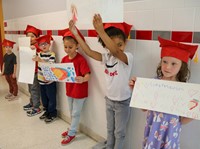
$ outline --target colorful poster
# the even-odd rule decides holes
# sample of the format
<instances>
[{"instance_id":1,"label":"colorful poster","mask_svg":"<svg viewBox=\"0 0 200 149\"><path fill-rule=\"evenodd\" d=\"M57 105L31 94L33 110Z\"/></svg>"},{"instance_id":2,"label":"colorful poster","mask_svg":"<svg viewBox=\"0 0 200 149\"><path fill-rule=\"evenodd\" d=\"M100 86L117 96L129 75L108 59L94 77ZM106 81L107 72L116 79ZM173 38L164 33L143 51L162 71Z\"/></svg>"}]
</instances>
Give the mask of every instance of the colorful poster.
<instances>
[{"instance_id":1,"label":"colorful poster","mask_svg":"<svg viewBox=\"0 0 200 149\"><path fill-rule=\"evenodd\" d=\"M42 70L42 72L46 80L50 81L65 82L69 82L73 83L75 82L76 72L75 74L75 69L73 63L57 63L53 64L45 63L41 63L39 64Z\"/></svg>"},{"instance_id":2,"label":"colorful poster","mask_svg":"<svg viewBox=\"0 0 200 149\"><path fill-rule=\"evenodd\" d=\"M34 77L35 71L35 63L32 59L35 54L36 56L36 50L32 50L30 47L30 38L28 37L21 37L18 39L19 49L19 73L18 82L27 83L29 84L33 84Z\"/></svg>"},{"instance_id":3,"label":"colorful poster","mask_svg":"<svg viewBox=\"0 0 200 149\"><path fill-rule=\"evenodd\" d=\"M104 23L109 22L123 22L123 16L124 12L123 10L124 4L123 0L84 0L84 3L83 0L67 0L66 5L67 3L67 14L68 20L72 19L76 22L77 20L77 24L78 28L80 26L84 28L85 29L89 29L93 28L92 22L94 14L98 13L101 14L102 18Z\"/></svg>"},{"instance_id":4,"label":"colorful poster","mask_svg":"<svg viewBox=\"0 0 200 149\"><path fill-rule=\"evenodd\" d=\"M134 87L130 105L132 107L151 110L156 111L187 117L200 120L200 84L184 83L172 81L167 81L155 79L139 78L138 77Z\"/></svg>"}]
</instances>

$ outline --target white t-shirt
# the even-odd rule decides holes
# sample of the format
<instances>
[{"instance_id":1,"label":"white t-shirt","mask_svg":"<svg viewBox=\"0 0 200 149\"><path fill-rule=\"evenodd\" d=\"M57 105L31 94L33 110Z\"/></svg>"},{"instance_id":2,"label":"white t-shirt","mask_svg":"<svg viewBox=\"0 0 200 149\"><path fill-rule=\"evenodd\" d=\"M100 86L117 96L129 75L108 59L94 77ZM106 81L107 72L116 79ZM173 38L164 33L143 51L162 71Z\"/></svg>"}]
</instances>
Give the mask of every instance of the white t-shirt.
<instances>
[{"instance_id":1,"label":"white t-shirt","mask_svg":"<svg viewBox=\"0 0 200 149\"><path fill-rule=\"evenodd\" d=\"M117 58L116 58L109 53L102 54L102 62L105 66L105 70L104 70L106 81L106 87L107 91L106 96L110 99L116 101L122 101L128 99L131 95L131 91L129 85L128 85L131 73L131 71L133 63L133 58L132 54L128 52L123 52L126 54L128 61L128 65Z\"/></svg>"}]
</instances>

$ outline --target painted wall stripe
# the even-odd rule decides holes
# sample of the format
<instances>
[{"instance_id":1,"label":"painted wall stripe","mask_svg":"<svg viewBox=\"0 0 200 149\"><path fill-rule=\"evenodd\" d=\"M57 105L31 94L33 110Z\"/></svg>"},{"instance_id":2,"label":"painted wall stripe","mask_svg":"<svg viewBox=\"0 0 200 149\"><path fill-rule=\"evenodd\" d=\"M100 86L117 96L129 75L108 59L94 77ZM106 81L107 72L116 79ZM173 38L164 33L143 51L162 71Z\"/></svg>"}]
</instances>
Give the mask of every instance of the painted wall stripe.
<instances>
[{"instance_id":1,"label":"painted wall stripe","mask_svg":"<svg viewBox=\"0 0 200 149\"><path fill-rule=\"evenodd\" d=\"M131 30L130 35L130 39L143 40L157 40L157 37L160 36L163 38L172 40L181 42L196 43L200 43L200 32L182 31L164 31L140 30ZM95 30L80 30L81 33L86 37L97 37L97 34ZM57 30L42 30L43 35L48 34L56 36L60 36L59 31ZM24 29L23 31L6 31L3 33L8 34L25 34L25 33Z\"/></svg>"}]
</instances>

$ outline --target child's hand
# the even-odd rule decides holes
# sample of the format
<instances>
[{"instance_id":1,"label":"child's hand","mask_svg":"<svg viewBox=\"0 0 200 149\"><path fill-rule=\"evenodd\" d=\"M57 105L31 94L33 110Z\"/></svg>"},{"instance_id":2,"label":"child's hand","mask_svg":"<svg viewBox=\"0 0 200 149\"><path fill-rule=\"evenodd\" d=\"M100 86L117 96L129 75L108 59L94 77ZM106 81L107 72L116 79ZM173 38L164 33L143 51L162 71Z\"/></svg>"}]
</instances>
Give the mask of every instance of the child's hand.
<instances>
[{"instance_id":1,"label":"child's hand","mask_svg":"<svg viewBox=\"0 0 200 149\"><path fill-rule=\"evenodd\" d=\"M38 56L34 56L32 59L33 61L42 62L42 59Z\"/></svg>"},{"instance_id":2,"label":"child's hand","mask_svg":"<svg viewBox=\"0 0 200 149\"><path fill-rule=\"evenodd\" d=\"M133 90L135 84L136 78L137 77L132 77L130 81L129 80L129 85L132 90Z\"/></svg>"},{"instance_id":3,"label":"child's hand","mask_svg":"<svg viewBox=\"0 0 200 149\"><path fill-rule=\"evenodd\" d=\"M95 14L93 18L93 25L95 29L97 32L98 33L102 31L104 31L104 29L101 16L99 15L101 14Z\"/></svg>"},{"instance_id":4,"label":"child's hand","mask_svg":"<svg viewBox=\"0 0 200 149\"><path fill-rule=\"evenodd\" d=\"M80 76L76 76L78 77L75 77L75 81L78 83L83 83L84 81L84 77Z\"/></svg>"},{"instance_id":5,"label":"child's hand","mask_svg":"<svg viewBox=\"0 0 200 149\"><path fill-rule=\"evenodd\" d=\"M33 45L32 45L29 47L33 50L35 50L37 48Z\"/></svg>"},{"instance_id":6,"label":"child's hand","mask_svg":"<svg viewBox=\"0 0 200 149\"><path fill-rule=\"evenodd\" d=\"M78 35L77 28L76 30L75 24L73 20L70 20L69 23L69 29L74 35Z\"/></svg>"},{"instance_id":7,"label":"child's hand","mask_svg":"<svg viewBox=\"0 0 200 149\"><path fill-rule=\"evenodd\" d=\"M12 75L12 78L16 78L16 74L14 72Z\"/></svg>"}]
</instances>

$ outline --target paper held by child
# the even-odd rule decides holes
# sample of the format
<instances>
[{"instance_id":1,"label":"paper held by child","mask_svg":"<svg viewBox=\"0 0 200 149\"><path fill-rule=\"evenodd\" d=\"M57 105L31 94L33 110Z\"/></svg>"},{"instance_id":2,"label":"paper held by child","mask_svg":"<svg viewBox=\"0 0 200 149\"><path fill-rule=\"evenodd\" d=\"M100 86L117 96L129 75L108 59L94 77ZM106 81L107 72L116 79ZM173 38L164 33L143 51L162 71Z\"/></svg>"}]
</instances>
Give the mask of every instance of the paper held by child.
<instances>
[{"instance_id":1,"label":"paper held by child","mask_svg":"<svg viewBox=\"0 0 200 149\"><path fill-rule=\"evenodd\" d=\"M74 83L75 81L76 74L75 70L74 65L73 63L58 63L54 64L40 63L40 64L42 71L43 74L46 80L50 81L65 82L69 82Z\"/></svg>"},{"instance_id":2,"label":"paper held by child","mask_svg":"<svg viewBox=\"0 0 200 149\"><path fill-rule=\"evenodd\" d=\"M167 81L155 79L139 78L138 77L135 83L130 105L132 107L151 110L161 112L177 115L181 116L200 120L200 84L184 83L171 81Z\"/></svg>"}]
</instances>

